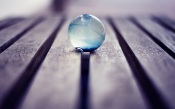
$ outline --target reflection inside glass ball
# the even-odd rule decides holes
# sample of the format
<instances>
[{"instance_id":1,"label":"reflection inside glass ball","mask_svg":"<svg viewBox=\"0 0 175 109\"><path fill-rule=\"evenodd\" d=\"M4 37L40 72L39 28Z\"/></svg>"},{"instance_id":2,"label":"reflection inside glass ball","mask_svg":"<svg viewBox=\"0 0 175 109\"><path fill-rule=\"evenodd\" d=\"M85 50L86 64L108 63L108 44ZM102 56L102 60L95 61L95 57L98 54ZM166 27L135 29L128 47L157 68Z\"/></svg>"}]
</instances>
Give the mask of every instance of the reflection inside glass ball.
<instances>
[{"instance_id":1,"label":"reflection inside glass ball","mask_svg":"<svg viewBox=\"0 0 175 109\"><path fill-rule=\"evenodd\" d=\"M68 33L69 39L74 47L76 47L77 50L86 52L90 51L94 51L95 50L102 45L103 42L105 38L105 30L104 26L100 20L96 17L92 15L88 14L84 14L77 17L73 20L71 22L68 28Z\"/></svg>"}]
</instances>

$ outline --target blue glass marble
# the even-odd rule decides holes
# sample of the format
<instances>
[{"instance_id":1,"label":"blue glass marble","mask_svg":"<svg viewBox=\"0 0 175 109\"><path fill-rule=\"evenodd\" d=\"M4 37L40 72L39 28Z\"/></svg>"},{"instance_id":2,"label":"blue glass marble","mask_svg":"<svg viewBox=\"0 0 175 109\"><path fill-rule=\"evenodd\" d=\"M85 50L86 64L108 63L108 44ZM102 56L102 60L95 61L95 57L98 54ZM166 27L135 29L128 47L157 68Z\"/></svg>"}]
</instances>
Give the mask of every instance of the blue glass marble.
<instances>
[{"instance_id":1,"label":"blue glass marble","mask_svg":"<svg viewBox=\"0 0 175 109\"><path fill-rule=\"evenodd\" d=\"M105 39L105 29L103 23L96 17L92 15L88 14L84 14L77 17L73 20L71 22L68 28L68 33L69 39L74 47L80 51L89 52L89 51L93 51L100 47Z\"/></svg>"}]
</instances>

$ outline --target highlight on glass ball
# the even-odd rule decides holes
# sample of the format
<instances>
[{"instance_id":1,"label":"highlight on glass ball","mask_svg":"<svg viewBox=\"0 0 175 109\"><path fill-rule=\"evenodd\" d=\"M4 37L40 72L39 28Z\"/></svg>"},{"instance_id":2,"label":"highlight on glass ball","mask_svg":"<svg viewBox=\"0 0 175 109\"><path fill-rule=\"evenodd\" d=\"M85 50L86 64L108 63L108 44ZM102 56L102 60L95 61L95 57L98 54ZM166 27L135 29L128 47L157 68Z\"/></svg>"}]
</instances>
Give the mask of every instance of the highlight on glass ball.
<instances>
[{"instance_id":1,"label":"highlight on glass ball","mask_svg":"<svg viewBox=\"0 0 175 109\"><path fill-rule=\"evenodd\" d=\"M85 52L90 52L95 50L101 46L105 39L105 29L103 24L100 19L92 15L88 14L85 14L81 15L72 20L68 28L68 35L69 39L72 44L78 51Z\"/></svg>"}]
</instances>

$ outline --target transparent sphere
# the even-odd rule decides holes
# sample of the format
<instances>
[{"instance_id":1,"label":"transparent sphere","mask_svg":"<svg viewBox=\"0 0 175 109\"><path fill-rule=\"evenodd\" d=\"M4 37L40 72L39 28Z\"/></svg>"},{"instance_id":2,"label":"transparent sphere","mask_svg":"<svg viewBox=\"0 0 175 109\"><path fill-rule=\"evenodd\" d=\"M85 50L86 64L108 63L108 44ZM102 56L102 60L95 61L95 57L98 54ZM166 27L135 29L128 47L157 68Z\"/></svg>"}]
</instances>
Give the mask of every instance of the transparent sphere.
<instances>
[{"instance_id":1,"label":"transparent sphere","mask_svg":"<svg viewBox=\"0 0 175 109\"><path fill-rule=\"evenodd\" d=\"M77 17L73 20L71 22L68 28L68 33L69 39L74 47L80 51L93 51L102 45L103 42L105 38L105 30L104 26L100 20L96 17L92 15L88 14L84 14Z\"/></svg>"}]
</instances>

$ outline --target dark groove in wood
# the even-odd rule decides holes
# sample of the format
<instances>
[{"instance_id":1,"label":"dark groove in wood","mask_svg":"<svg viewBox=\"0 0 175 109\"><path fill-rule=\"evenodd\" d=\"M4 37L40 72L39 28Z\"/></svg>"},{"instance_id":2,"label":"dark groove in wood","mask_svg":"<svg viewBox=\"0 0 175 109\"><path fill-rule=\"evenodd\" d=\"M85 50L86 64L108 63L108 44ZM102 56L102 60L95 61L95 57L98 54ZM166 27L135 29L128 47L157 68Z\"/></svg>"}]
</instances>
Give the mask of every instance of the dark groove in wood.
<instances>
[{"instance_id":1,"label":"dark groove in wood","mask_svg":"<svg viewBox=\"0 0 175 109\"><path fill-rule=\"evenodd\" d=\"M79 100L80 98L79 105L79 109L89 109L88 100L89 102L89 72L90 74L89 70L90 56L90 52L81 52L81 71L80 86L80 96Z\"/></svg>"},{"instance_id":2,"label":"dark groove in wood","mask_svg":"<svg viewBox=\"0 0 175 109\"><path fill-rule=\"evenodd\" d=\"M164 20L167 20L168 24L171 25L172 28L172 25L174 25L175 24L175 20L165 16L163 17ZM173 24L171 25L171 24ZM171 24L170 24L171 23Z\"/></svg>"},{"instance_id":3,"label":"dark groove in wood","mask_svg":"<svg viewBox=\"0 0 175 109\"><path fill-rule=\"evenodd\" d=\"M174 59L175 59L175 53L164 44L158 39L147 30L134 18L130 18L130 21L133 23L146 34L147 34L148 38L149 37L158 45L165 51Z\"/></svg>"},{"instance_id":4,"label":"dark groove in wood","mask_svg":"<svg viewBox=\"0 0 175 109\"><path fill-rule=\"evenodd\" d=\"M13 18L15 19L11 19L7 22L0 26L0 31L4 29L17 23L25 19L21 18Z\"/></svg>"},{"instance_id":5,"label":"dark groove in wood","mask_svg":"<svg viewBox=\"0 0 175 109\"><path fill-rule=\"evenodd\" d=\"M166 22L168 25L171 25L172 28L172 25L174 25L175 24L175 20L167 16L160 16L159 19L162 19L163 21ZM173 24L171 25L171 24ZM154 16L153 16L154 17Z\"/></svg>"},{"instance_id":6,"label":"dark groove in wood","mask_svg":"<svg viewBox=\"0 0 175 109\"><path fill-rule=\"evenodd\" d=\"M154 16L150 18L157 23L162 26L166 29L174 33L175 33L175 29L172 27L167 23L161 19L157 17Z\"/></svg>"},{"instance_id":7,"label":"dark groove in wood","mask_svg":"<svg viewBox=\"0 0 175 109\"><path fill-rule=\"evenodd\" d=\"M21 32L5 43L1 46L0 47L0 54L9 47L23 36L29 31L34 28L34 27L40 23L45 19L41 17L41 18L36 19L32 24L23 30L21 31L23 32Z\"/></svg>"},{"instance_id":8,"label":"dark groove in wood","mask_svg":"<svg viewBox=\"0 0 175 109\"><path fill-rule=\"evenodd\" d=\"M169 109L169 107L158 90L151 80L148 76L146 72L135 55L134 53L129 46L119 31L117 26L116 26L111 18L109 18L107 19L109 23L112 27L115 33L122 50L130 67L135 78L137 83L138 84L141 91L144 96L145 99L146 97L146 100L150 108L155 109Z\"/></svg>"},{"instance_id":9,"label":"dark groove in wood","mask_svg":"<svg viewBox=\"0 0 175 109\"><path fill-rule=\"evenodd\" d=\"M6 19L1 19L0 22L0 26L2 22L3 23L9 20L8 18ZM11 20L11 19L10 18L10 20Z\"/></svg>"},{"instance_id":10,"label":"dark groove in wood","mask_svg":"<svg viewBox=\"0 0 175 109\"><path fill-rule=\"evenodd\" d=\"M28 89L38 70L45 58L48 52L52 45L52 44L56 37L58 32L64 23L65 21L63 18L61 21L45 42L42 45L36 53L32 59L29 64L23 72L22 74L17 81L9 91L3 100L2 105L1 104L0 109L18 109L18 108Z\"/></svg>"},{"instance_id":11,"label":"dark groove in wood","mask_svg":"<svg viewBox=\"0 0 175 109\"><path fill-rule=\"evenodd\" d=\"M15 19L13 18L8 18L0 20L0 26L1 26L10 21L11 20Z\"/></svg>"}]
</instances>

